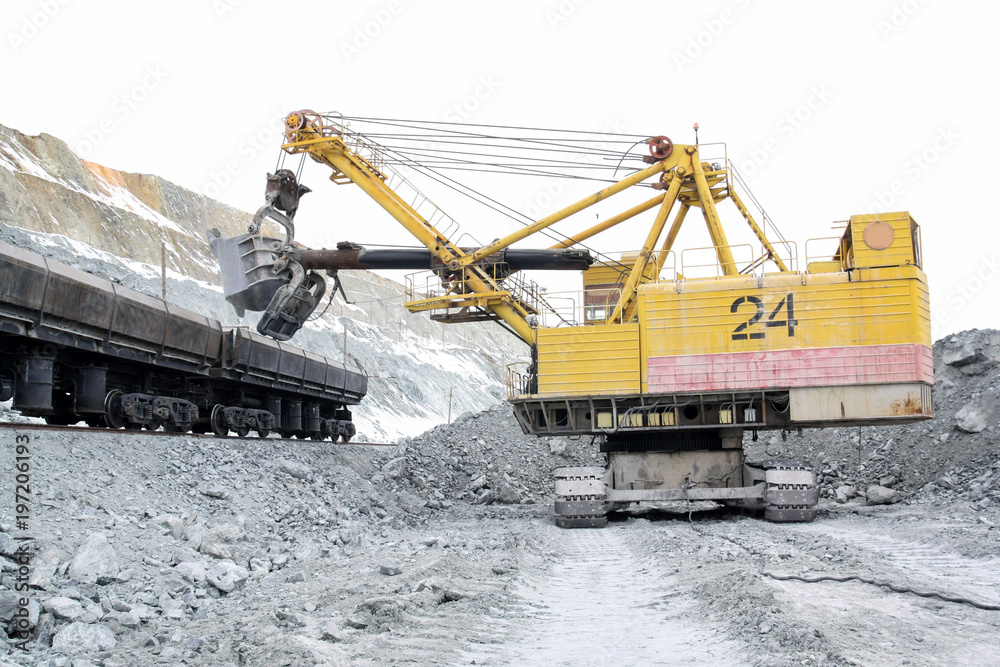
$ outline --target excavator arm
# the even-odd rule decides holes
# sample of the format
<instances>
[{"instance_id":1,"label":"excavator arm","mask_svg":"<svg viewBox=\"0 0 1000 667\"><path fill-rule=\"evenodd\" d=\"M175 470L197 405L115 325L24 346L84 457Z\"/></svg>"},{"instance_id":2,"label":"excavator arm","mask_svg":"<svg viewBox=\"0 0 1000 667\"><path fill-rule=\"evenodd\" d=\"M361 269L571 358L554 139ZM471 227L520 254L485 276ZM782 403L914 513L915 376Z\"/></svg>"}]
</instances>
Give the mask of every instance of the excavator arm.
<instances>
[{"instance_id":1,"label":"excavator arm","mask_svg":"<svg viewBox=\"0 0 1000 667\"><path fill-rule=\"evenodd\" d=\"M265 206L258 211L249 234L231 239L210 239L222 266L227 297L236 308L266 312L258 331L285 340L298 329L320 301L323 291L318 270L335 271L350 268L409 268L434 270L441 280L444 294L411 299L406 305L411 311L476 310L485 318L501 320L529 345L535 344L538 309L546 304L540 294L515 278L524 269L586 269L594 259L571 247L644 211L657 207L656 217L638 256L624 272L624 283L607 323L627 322L634 316L636 289L653 268L658 272L690 207L701 208L724 275L739 274L714 204L731 195L767 250L766 258L776 262L780 270L787 270L747 210L727 186L726 171L701 162L697 146L675 145L665 136L649 138L648 166L577 202L479 248L461 247L393 190L385 160L386 149L361 134L350 131L338 115L299 111L285 117L285 153L306 155L330 169L333 183L357 185L426 248L426 252L370 250L344 243L335 250L305 250L295 247L293 218L301 195L309 190L298 185L288 169L269 176ZM546 250L523 250L510 247L596 204L653 179L651 186L666 192ZM267 218L287 229L285 242L262 239L260 228ZM674 207L678 209L663 245L656 247Z\"/></svg>"}]
</instances>

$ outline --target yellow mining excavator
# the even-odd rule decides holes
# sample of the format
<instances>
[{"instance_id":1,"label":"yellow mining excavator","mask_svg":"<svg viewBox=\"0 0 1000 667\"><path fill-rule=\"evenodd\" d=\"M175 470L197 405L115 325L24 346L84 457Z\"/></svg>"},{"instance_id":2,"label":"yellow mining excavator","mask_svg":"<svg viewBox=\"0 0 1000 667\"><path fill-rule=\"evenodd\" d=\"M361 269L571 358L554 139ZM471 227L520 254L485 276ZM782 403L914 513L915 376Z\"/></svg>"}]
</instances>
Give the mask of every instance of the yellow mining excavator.
<instances>
[{"instance_id":1,"label":"yellow mining excavator","mask_svg":"<svg viewBox=\"0 0 1000 667\"><path fill-rule=\"evenodd\" d=\"M508 398L524 432L541 436L593 435L607 458L607 465L555 469L556 523L564 527L604 526L608 511L638 502L707 500L761 511L772 521L812 521L819 498L815 473L807 461L747 461L743 449L744 431L906 423L932 417L933 368L927 284L921 265L920 227L907 212L850 216L837 236L798 244L765 233L770 224L719 144L676 145L666 136L638 137L628 151L560 134L555 139L532 132L513 138L488 128L358 118L301 111L287 115L284 154L306 156L330 169L333 183L357 185L421 244L421 248L372 250L344 242L334 250L306 250L294 245L292 218L303 190L290 168L269 175L266 201L247 235L211 241L222 264L227 298L239 309L265 311L258 330L280 339L291 337L320 301L325 283L317 271L350 268L427 269L434 281L420 289L408 279L406 308L446 322L496 320L530 346L532 360L507 367ZM488 244L463 245L452 237L458 225L411 184L406 171L444 178L445 167L543 176L561 165L570 177L616 162L614 179L602 189ZM513 248L515 243L552 233L553 226L614 197L644 191L643 200L546 248ZM652 219L639 251L594 255L581 248L586 241L648 211ZM553 297L523 277L531 269L580 270L583 290L570 315L559 315ZM711 248L676 250L675 241L692 208L701 214L711 239ZM744 223L748 243L730 244L717 208L727 199ZM285 240L262 237L262 222L273 221L289 230ZM359 132L351 123L382 122L389 132ZM544 151L580 152L580 163ZM523 157L523 150L541 150L542 157Z\"/></svg>"}]
</instances>

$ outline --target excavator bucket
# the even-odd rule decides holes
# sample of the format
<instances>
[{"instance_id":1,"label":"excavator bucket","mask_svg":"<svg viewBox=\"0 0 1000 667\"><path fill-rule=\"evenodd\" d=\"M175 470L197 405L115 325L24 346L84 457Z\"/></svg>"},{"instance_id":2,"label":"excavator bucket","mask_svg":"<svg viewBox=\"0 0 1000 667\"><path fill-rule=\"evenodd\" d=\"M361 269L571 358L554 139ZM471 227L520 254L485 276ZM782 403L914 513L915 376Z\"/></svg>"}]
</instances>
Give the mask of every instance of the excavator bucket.
<instances>
[{"instance_id":1,"label":"excavator bucket","mask_svg":"<svg viewBox=\"0 0 1000 667\"><path fill-rule=\"evenodd\" d=\"M247 310L258 312L266 310L278 289L288 283L287 279L275 274L274 265L277 258L273 252L281 247L281 242L275 239L265 238L258 234L246 234L224 239L216 228L208 231L209 246L219 260L225 298L242 318Z\"/></svg>"},{"instance_id":2,"label":"excavator bucket","mask_svg":"<svg viewBox=\"0 0 1000 667\"><path fill-rule=\"evenodd\" d=\"M281 241L256 234L247 234L223 239L217 229L208 231L209 244L220 263L225 298L242 318L246 311L264 312L257 326L258 332L279 341L289 340L298 331L313 312L325 293L326 285L321 275L312 271L307 271L296 261L279 258L279 252L284 246Z\"/></svg>"}]
</instances>

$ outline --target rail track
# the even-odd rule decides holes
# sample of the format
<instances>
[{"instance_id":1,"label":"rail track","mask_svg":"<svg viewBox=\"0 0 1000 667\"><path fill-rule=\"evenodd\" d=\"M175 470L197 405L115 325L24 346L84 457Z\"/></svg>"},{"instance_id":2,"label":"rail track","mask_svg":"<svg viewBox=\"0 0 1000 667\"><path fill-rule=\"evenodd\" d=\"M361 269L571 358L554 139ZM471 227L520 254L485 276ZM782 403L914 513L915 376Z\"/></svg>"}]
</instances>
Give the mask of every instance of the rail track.
<instances>
[{"instance_id":1,"label":"rail track","mask_svg":"<svg viewBox=\"0 0 1000 667\"><path fill-rule=\"evenodd\" d=\"M167 436L193 438L205 438L217 440L261 440L259 436L249 436L243 437L236 435L219 436L213 433L176 432L161 430L131 430L99 427L10 422L0 422L0 429L30 431L39 431L62 432L99 435L118 434L133 432L153 436ZM328 440L314 440L338 447L361 446L396 447L396 443L379 443L354 441L350 442L332 442ZM291 443L301 443L305 439L274 437L273 434L266 439Z\"/></svg>"}]
</instances>

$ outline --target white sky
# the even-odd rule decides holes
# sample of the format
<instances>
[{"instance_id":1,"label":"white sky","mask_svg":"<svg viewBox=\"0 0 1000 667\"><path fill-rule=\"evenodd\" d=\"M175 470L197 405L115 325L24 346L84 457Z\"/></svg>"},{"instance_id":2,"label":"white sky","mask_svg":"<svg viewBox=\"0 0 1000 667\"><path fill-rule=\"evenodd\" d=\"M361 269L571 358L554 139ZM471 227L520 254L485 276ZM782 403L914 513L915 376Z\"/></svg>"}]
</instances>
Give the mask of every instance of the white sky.
<instances>
[{"instance_id":1,"label":"white sky","mask_svg":"<svg viewBox=\"0 0 1000 667\"><path fill-rule=\"evenodd\" d=\"M575 0L489 3L412 0L294 4L255 0L183 0L172 2L34 0L5 2L0 27L4 88L0 101L0 122L30 134L44 132L60 137L85 158L119 169L156 174L250 212L261 204L265 173L276 164L279 117L301 107L391 118L444 120L466 115L469 122L589 130L615 126L628 133L669 135L678 143L693 143L692 122L701 124L701 142L723 141L755 194L788 238L799 241L832 234L831 223L885 202L884 210L909 210L922 226L936 337L971 327L1000 327L1000 236L991 197L1000 172L994 154L1000 145L997 115L1000 7L996 3L899 0L812 2L733 0L694 3ZM305 198L297 220L301 240L315 246L341 241L413 243L406 232L352 186L333 186L318 165L308 165L304 181L318 192ZM429 185L423 188L480 240L487 241L514 228ZM544 180L476 179L475 184L520 211L546 198ZM649 225L645 217L615 237L597 237L592 244L604 251L637 248ZM544 214L599 188L566 188ZM686 245L708 245L696 218L688 217ZM567 234L594 222L594 214L584 214L579 222L558 227ZM628 206L634 199L599 211L602 218Z\"/></svg>"}]
</instances>

